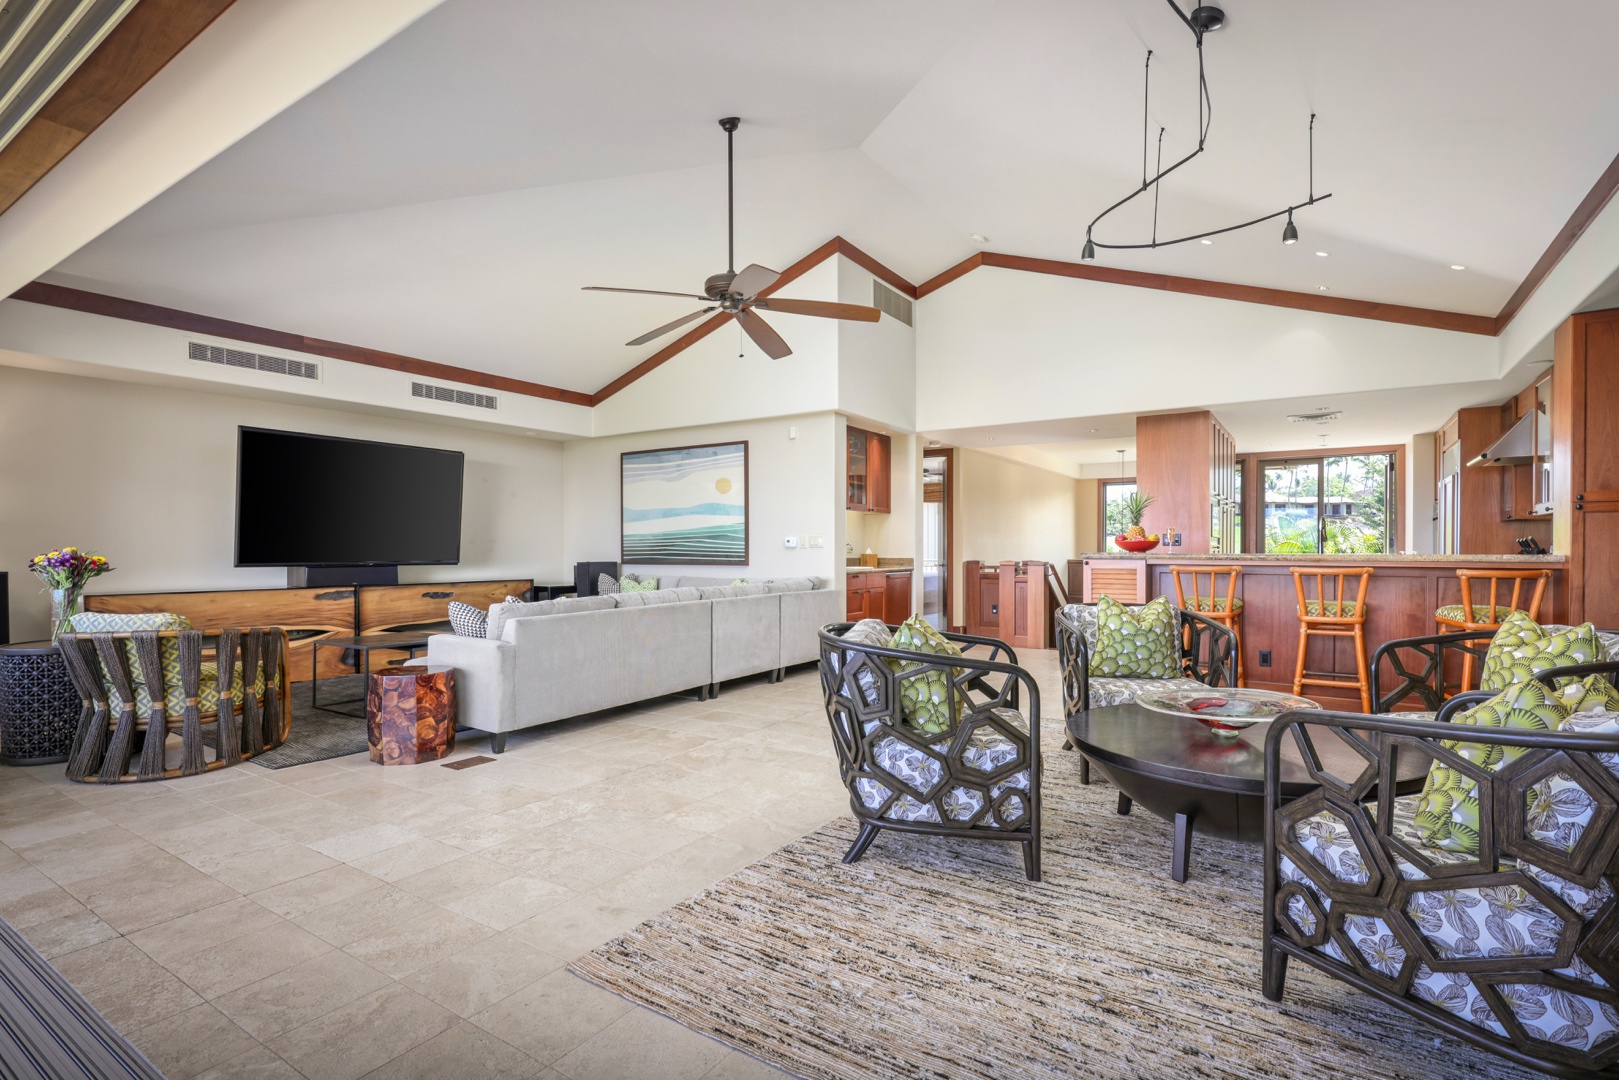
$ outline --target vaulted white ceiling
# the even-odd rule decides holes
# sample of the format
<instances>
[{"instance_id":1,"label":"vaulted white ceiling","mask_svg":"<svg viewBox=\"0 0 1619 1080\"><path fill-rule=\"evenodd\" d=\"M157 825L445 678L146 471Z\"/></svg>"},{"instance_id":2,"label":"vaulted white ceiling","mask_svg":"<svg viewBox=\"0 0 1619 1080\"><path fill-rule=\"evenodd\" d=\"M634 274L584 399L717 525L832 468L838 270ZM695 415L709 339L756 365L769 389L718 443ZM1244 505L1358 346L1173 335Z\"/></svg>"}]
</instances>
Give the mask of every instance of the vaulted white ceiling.
<instances>
[{"instance_id":1,"label":"vaulted white ceiling","mask_svg":"<svg viewBox=\"0 0 1619 1080\"><path fill-rule=\"evenodd\" d=\"M738 260L782 267L839 233L916 282L973 252L972 232L999 251L1076 261L1090 217L1141 181L1141 60L1154 48L1152 126L1164 125L1166 158L1188 150L1196 128L1192 39L1162 0L819 0L815 3L447 0L442 6L66 260L51 281L579 390L593 391L656 349L620 343L689 309L682 300L579 293L585 283L698 291L703 278L724 268L724 141L714 119L738 113ZM1268 212L1306 195L1306 119L1318 112L1315 189L1334 198L1297 216L1304 242L1284 248L1277 225L1155 252L1103 253L1102 264L1485 314L1496 312L1619 147L1619 87L1609 75L1619 8L1606 0L1565 0L1555 5L1229 0L1227 26L1206 42L1214 116L1208 151L1163 185L1159 233L1199 230ZM1098 240L1136 240L1151 223L1146 204L1098 227Z\"/></svg>"}]
</instances>

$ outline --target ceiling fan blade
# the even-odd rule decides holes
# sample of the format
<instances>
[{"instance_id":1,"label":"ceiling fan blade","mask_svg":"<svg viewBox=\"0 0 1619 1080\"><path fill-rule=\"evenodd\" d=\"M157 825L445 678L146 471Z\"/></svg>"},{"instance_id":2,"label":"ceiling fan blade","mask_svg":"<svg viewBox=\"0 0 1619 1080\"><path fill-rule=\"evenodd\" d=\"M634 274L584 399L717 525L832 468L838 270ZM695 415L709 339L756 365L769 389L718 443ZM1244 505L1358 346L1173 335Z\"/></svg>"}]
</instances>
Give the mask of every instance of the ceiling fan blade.
<instances>
[{"instance_id":1,"label":"ceiling fan blade","mask_svg":"<svg viewBox=\"0 0 1619 1080\"><path fill-rule=\"evenodd\" d=\"M744 309L735 313L735 317L747 334L766 355L773 359L781 359L791 354L791 350L783 339L756 314L752 310Z\"/></svg>"},{"instance_id":2,"label":"ceiling fan blade","mask_svg":"<svg viewBox=\"0 0 1619 1080\"><path fill-rule=\"evenodd\" d=\"M593 286L582 287L582 291L607 291L612 292L670 296L702 300L710 300L708 296L697 294L691 294L665 291Z\"/></svg>"},{"instance_id":3,"label":"ceiling fan blade","mask_svg":"<svg viewBox=\"0 0 1619 1080\"><path fill-rule=\"evenodd\" d=\"M627 342L627 346L635 346L647 343L697 319L717 309L716 307L709 307L672 321Z\"/></svg>"},{"instance_id":4,"label":"ceiling fan blade","mask_svg":"<svg viewBox=\"0 0 1619 1080\"><path fill-rule=\"evenodd\" d=\"M808 300L773 298L757 301L757 307L780 312L847 320L877 322L882 314L878 308L868 306Z\"/></svg>"},{"instance_id":5,"label":"ceiling fan blade","mask_svg":"<svg viewBox=\"0 0 1619 1080\"><path fill-rule=\"evenodd\" d=\"M781 275L777 272L757 264L751 264L735 276L731 284L731 292L739 294L746 298L751 298L777 281Z\"/></svg>"}]
</instances>

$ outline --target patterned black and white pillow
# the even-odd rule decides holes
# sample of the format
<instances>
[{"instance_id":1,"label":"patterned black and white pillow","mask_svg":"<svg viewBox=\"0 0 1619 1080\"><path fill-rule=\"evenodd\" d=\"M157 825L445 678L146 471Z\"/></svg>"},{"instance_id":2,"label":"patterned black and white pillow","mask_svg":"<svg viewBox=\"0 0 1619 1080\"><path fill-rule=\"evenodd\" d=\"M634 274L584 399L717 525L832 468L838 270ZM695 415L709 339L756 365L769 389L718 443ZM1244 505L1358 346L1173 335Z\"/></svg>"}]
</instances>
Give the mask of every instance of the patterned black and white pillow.
<instances>
[{"instance_id":1,"label":"patterned black and white pillow","mask_svg":"<svg viewBox=\"0 0 1619 1080\"><path fill-rule=\"evenodd\" d=\"M618 579L608 574L599 574L597 585L598 595L614 595L621 591Z\"/></svg>"},{"instance_id":2,"label":"patterned black and white pillow","mask_svg":"<svg viewBox=\"0 0 1619 1080\"><path fill-rule=\"evenodd\" d=\"M448 606L449 619L456 634L460 636L483 638L487 636L488 615L486 611L470 604L452 601Z\"/></svg>"}]
</instances>

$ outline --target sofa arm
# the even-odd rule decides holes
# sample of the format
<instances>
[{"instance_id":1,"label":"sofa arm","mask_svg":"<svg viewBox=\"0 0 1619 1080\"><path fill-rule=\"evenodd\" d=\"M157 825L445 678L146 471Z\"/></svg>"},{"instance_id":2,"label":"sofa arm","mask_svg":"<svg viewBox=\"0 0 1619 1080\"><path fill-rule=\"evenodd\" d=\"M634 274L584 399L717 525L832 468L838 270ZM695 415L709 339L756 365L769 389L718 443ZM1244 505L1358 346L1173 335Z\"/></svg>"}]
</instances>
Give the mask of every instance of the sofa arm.
<instances>
[{"instance_id":1,"label":"sofa arm","mask_svg":"<svg viewBox=\"0 0 1619 1080\"><path fill-rule=\"evenodd\" d=\"M819 631L824 626L845 621L846 592L841 588L781 593L780 668L817 661L820 657Z\"/></svg>"},{"instance_id":2,"label":"sofa arm","mask_svg":"<svg viewBox=\"0 0 1619 1080\"><path fill-rule=\"evenodd\" d=\"M460 724L479 730L494 733L515 729L515 650L510 642L439 633L428 638L428 664L454 668Z\"/></svg>"}]
</instances>

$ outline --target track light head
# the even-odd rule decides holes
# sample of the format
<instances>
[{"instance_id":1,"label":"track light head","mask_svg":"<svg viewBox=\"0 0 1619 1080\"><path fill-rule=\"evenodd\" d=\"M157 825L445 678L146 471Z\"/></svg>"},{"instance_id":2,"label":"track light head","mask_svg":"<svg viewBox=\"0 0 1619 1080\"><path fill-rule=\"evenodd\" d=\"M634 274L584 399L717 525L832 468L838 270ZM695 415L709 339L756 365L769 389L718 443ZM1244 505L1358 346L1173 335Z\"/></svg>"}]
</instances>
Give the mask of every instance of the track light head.
<instances>
[{"instance_id":1,"label":"track light head","mask_svg":"<svg viewBox=\"0 0 1619 1080\"><path fill-rule=\"evenodd\" d=\"M1285 245L1291 245L1297 243L1299 238L1299 234L1293 221L1291 211L1289 211L1288 218L1282 236L1282 240Z\"/></svg>"},{"instance_id":2,"label":"track light head","mask_svg":"<svg viewBox=\"0 0 1619 1080\"><path fill-rule=\"evenodd\" d=\"M1090 261L1096 259L1096 248L1088 235L1082 250L1081 255L1081 261Z\"/></svg>"}]
</instances>

